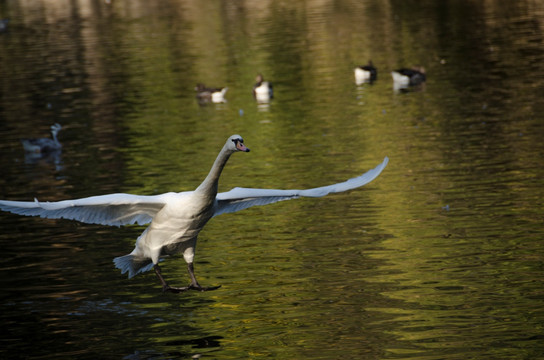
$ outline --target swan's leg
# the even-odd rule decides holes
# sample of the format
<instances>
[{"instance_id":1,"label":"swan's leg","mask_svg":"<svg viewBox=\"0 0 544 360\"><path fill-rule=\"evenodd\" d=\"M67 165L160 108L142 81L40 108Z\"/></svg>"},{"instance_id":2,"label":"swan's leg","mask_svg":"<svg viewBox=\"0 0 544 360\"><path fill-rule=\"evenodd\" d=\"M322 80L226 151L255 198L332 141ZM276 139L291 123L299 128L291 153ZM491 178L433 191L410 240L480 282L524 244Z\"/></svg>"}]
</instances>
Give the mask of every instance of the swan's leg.
<instances>
[{"instance_id":1,"label":"swan's leg","mask_svg":"<svg viewBox=\"0 0 544 360\"><path fill-rule=\"evenodd\" d=\"M187 267L189 274L191 278L191 282L190 287L197 289L202 288L196 279L194 272L194 266L192 262L190 262L189 264L188 262L188 267Z\"/></svg>"},{"instance_id":2,"label":"swan's leg","mask_svg":"<svg viewBox=\"0 0 544 360\"><path fill-rule=\"evenodd\" d=\"M194 272L194 266L192 262L191 262L189 263L188 264L188 271L191 278L191 284L189 285L189 289L203 291L208 291L215 290L221 287L221 285L217 286L206 287L202 287L197 281Z\"/></svg>"},{"instance_id":3,"label":"swan's leg","mask_svg":"<svg viewBox=\"0 0 544 360\"><path fill-rule=\"evenodd\" d=\"M202 287L198 283L194 274L194 270L193 263L188 263L188 269L191 279L191 285L184 287L173 287L168 284L162 275L160 266L158 264L154 265L154 270L161 283L163 288L163 292L167 292L167 291L176 293L183 292L189 290L208 291L217 289L221 286L206 287Z\"/></svg>"},{"instance_id":4,"label":"swan's leg","mask_svg":"<svg viewBox=\"0 0 544 360\"><path fill-rule=\"evenodd\" d=\"M161 273L161 269L159 265L155 263L154 268L154 270L162 285L163 291L164 292L168 291L173 292L180 292L185 291L189 289L189 287L177 288L172 287L166 282Z\"/></svg>"}]
</instances>

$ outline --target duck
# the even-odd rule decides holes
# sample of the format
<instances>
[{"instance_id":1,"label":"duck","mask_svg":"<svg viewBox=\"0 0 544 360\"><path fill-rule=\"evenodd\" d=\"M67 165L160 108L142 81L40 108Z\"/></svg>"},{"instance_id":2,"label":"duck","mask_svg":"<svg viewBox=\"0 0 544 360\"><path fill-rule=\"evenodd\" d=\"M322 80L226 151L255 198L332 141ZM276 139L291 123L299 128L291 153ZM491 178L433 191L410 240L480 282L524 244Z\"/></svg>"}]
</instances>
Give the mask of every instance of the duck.
<instances>
[{"instance_id":1,"label":"duck","mask_svg":"<svg viewBox=\"0 0 544 360\"><path fill-rule=\"evenodd\" d=\"M220 215L235 212L259 205L264 205L304 197L317 198L358 188L372 181L381 173L388 163L387 156L379 165L363 174L346 181L326 186L302 190L262 189L236 187L229 191L218 193L219 179L222 171L231 155L250 152L240 135L232 135L226 141L216 158L208 174L199 186L193 191L169 192L157 195L139 195L120 193L94 196L72 200L64 200L53 202L0 200L0 209L20 215L33 216L55 219L69 219L86 223L118 226L134 224L149 225L137 239L134 249L129 254L114 258L113 262L122 274L128 273L129 278L152 269L161 283L163 292L181 293L190 290L205 291L218 289L221 285L205 287L201 286L195 277L194 264L195 250L199 233L210 219ZM176 287L169 285L162 273L159 263L161 259L181 253L186 263L190 279L189 286Z\"/></svg>"},{"instance_id":2,"label":"duck","mask_svg":"<svg viewBox=\"0 0 544 360\"><path fill-rule=\"evenodd\" d=\"M271 82L265 81L262 74L258 74L256 78L256 82L253 87L253 94L255 99L260 103L268 103L273 97L273 87Z\"/></svg>"},{"instance_id":3,"label":"duck","mask_svg":"<svg viewBox=\"0 0 544 360\"><path fill-rule=\"evenodd\" d=\"M367 65L357 66L354 70L355 80L357 85L360 85L364 83L372 83L377 80L377 69L370 60Z\"/></svg>"},{"instance_id":4,"label":"duck","mask_svg":"<svg viewBox=\"0 0 544 360\"><path fill-rule=\"evenodd\" d=\"M61 124L56 123L51 126L51 130L52 138L39 138L21 139L22 144L25 151L29 153L45 154L53 152L60 150L62 146L57 137L58 133L62 128Z\"/></svg>"},{"instance_id":5,"label":"duck","mask_svg":"<svg viewBox=\"0 0 544 360\"><path fill-rule=\"evenodd\" d=\"M207 87L204 84L200 83L195 86L195 91L198 91L196 96L200 104L201 103L210 103L208 102L217 103L226 103L225 95L228 90L228 87L213 88Z\"/></svg>"},{"instance_id":6,"label":"duck","mask_svg":"<svg viewBox=\"0 0 544 360\"><path fill-rule=\"evenodd\" d=\"M426 76L424 67L415 67L410 69L408 68L401 68L391 72L395 87L400 89L404 88L417 86L423 84L426 80Z\"/></svg>"}]
</instances>

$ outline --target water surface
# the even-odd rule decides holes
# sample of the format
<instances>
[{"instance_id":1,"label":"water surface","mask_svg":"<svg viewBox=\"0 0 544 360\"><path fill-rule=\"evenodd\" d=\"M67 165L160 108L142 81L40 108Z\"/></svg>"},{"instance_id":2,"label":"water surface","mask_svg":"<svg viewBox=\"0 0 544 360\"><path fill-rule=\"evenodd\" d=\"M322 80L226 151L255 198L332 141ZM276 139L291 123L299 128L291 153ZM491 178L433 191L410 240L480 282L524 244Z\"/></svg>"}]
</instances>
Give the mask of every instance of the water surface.
<instances>
[{"instance_id":1,"label":"water surface","mask_svg":"<svg viewBox=\"0 0 544 360\"><path fill-rule=\"evenodd\" d=\"M363 173L389 156L391 162L378 179L361 189L320 199L299 199L214 218L200 235L195 266L201 284L223 286L210 293L163 294L153 272L129 280L113 267L112 258L129 253L143 226L118 228L0 214L4 255L0 263L1 317L8 334L2 336L1 358L95 359L246 358L368 359L461 359L474 358L535 359L543 354L542 246L544 99L544 7L537 1L500 2L368 1L240 2L202 1L2 2L0 17L10 19L8 30L0 34L0 84L1 158L0 199L51 201L117 192L151 194L194 189L206 175L225 139L233 133L242 134L251 152L232 156L221 178L221 192L233 187L302 188L335 183ZM59 136L64 148L58 156L40 159L24 155L19 138L45 136L55 121L65 126ZM423 65L429 78L424 88L406 92L393 92L391 69ZM195 99L194 85L228 86L227 103L200 106ZM274 83L275 97L269 104L256 104L250 92L258 72ZM371 59L378 68L378 82L356 86L351 69ZM182 258L165 261L162 270L172 284L183 285L189 280Z\"/></svg>"}]
</instances>

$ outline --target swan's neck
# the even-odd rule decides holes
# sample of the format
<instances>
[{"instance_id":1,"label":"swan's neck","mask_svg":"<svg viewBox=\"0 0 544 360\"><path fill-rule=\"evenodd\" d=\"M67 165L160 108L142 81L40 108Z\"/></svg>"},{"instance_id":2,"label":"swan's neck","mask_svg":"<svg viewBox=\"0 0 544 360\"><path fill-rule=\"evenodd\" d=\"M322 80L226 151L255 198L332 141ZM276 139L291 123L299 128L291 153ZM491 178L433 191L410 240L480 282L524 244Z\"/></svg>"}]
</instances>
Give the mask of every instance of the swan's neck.
<instances>
[{"instance_id":1,"label":"swan's neck","mask_svg":"<svg viewBox=\"0 0 544 360\"><path fill-rule=\"evenodd\" d=\"M60 145L59 140L58 142L57 136L58 130L53 130L52 133L52 137L55 144Z\"/></svg>"},{"instance_id":2,"label":"swan's neck","mask_svg":"<svg viewBox=\"0 0 544 360\"><path fill-rule=\"evenodd\" d=\"M229 158L232 152L228 150L225 145L217 157L209 173L203 182L199 186L194 192L199 192L214 198L217 195L219 178L223 169Z\"/></svg>"}]
</instances>

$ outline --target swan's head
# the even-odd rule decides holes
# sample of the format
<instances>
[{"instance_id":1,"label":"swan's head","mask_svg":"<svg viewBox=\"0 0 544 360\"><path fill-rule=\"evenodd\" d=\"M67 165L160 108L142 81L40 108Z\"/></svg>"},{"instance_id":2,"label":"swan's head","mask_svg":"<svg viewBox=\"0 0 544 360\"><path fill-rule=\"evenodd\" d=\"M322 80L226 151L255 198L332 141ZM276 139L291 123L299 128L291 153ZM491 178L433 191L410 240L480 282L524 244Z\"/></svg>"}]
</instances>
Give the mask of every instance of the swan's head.
<instances>
[{"instance_id":1,"label":"swan's head","mask_svg":"<svg viewBox=\"0 0 544 360\"><path fill-rule=\"evenodd\" d=\"M51 130L54 132L57 132L61 130L62 128L62 126L60 124L56 123L55 124L51 126Z\"/></svg>"},{"instance_id":2,"label":"swan's head","mask_svg":"<svg viewBox=\"0 0 544 360\"><path fill-rule=\"evenodd\" d=\"M239 151L245 152L249 152L251 150L245 146L244 143L243 138L239 135L231 135L227 141L226 145L228 149L234 152Z\"/></svg>"}]
</instances>

